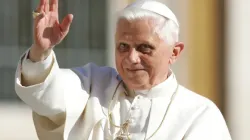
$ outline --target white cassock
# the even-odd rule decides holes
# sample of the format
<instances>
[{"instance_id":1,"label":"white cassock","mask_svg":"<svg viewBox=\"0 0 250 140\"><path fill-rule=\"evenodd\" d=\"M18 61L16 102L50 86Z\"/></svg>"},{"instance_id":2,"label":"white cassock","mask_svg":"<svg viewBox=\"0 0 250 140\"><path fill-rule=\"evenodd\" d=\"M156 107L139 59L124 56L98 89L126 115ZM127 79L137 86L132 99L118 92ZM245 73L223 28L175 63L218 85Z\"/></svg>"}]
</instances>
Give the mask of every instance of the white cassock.
<instances>
[{"instance_id":1,"label":"white cassock","mask_svg":"<svg viewBox=\"0 0 250 140\"><path fill-rule=\"evenodd\" d=\"M15 82L15 87L17 95L27 104L32 108L35 127L40 140L112 140L119 136L124 139L139 140L143 140L147 139L154 140L231 140L227 126L221 113L214 103L207 99L179 85L173 72L166 81L154 87L150 90L129 92L114 69L109 67L99 67L91 63L84 66L72 69L60 69L53 51L45 61L41 62L33 63L26 59L26 55L23 55L17 67ZM29 83L39 83L29 86L23 86L21 72Z\"/></svg>"}]
</instances>

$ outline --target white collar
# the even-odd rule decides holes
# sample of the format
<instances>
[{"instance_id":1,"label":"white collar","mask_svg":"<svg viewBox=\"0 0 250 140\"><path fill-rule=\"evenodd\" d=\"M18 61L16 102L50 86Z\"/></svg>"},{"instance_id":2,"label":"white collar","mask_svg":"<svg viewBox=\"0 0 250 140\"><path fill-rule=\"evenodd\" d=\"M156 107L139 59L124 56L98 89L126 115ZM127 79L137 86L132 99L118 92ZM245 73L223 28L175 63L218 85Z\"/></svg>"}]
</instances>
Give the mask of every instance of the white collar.
<instances>
[{"instance_id":1,"label":"white collar","mask_svg":"<svg viewBox=\"0 0 250 140\"><path fill-rule=\"evenodd\" d=\"M150 89L151 90L137 90L135 91L135 95L140 95L145 97L152 98L167 96L171 97L173 93L174 93L176 89L178 84L174 74L172 72L171 74L166 80Z\"/></svg>"}]
</instances>

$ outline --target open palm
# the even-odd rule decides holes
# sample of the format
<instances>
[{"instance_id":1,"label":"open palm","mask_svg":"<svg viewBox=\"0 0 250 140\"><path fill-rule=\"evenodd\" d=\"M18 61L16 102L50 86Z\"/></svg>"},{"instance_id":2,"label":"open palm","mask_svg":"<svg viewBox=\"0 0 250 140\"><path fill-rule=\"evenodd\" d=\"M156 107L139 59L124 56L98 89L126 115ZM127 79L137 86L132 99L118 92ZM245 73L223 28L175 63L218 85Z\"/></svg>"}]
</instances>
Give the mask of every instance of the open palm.
<instances>
[{"instance_id":1,"label":"open palm","mask_svg":"<svg viewBox=\"0 0 250 140\"><path fill-rule=\"evenodd\" d=\"M73 19L73 15L70 14L64 17L62 23L59 23L58 18L58 0L40 0L40 3L37 8L36 12L42 13L40 15L35 18L34 25L34 44L44 51L50 49L61 42L67 34L69 31L70 24L71 24Z\"/></svg>"}]
</instances>

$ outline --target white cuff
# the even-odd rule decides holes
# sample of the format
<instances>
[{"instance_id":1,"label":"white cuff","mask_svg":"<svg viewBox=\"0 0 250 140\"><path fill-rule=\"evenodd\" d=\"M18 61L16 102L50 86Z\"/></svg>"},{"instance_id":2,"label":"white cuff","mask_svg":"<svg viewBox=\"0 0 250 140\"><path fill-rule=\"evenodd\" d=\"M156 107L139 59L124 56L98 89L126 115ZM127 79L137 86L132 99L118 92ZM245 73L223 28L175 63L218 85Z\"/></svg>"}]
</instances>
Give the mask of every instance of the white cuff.
<instances>
[{"instance_id":1,"label":"white cuff","mask_svg":"<svg viewBox=\"0 0 250 140\"><path fill-rule=\"evenodd\" d=\"M45 60L38 62L33 62L29 59L27 59L27 57L29 53L29 50L25 55L25 56L22 62L22 72L23 76L29 79L30 78L34 78L39 77L49 70L53 62L53 52L52 50L50 54Z\"/></svg>"}]
</instances>

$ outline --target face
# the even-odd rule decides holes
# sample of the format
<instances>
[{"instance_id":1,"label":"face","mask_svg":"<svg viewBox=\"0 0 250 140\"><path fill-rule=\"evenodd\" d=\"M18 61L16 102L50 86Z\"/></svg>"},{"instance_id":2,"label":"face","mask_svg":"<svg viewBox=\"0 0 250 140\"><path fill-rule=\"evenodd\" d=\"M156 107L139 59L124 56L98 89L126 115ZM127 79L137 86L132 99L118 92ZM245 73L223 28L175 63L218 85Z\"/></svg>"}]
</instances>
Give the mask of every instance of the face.
<instances>
[{"instance_id":1,"label":"face","mask_svg":"<svg viewBox=\"0 0 250 140\"><path fill-rule=\"evenodd\" d=\"M167 79L169 72L169 66L176 60L180 53L183 48L183 43L178 43L174 46L168 46L166 42L159 37L158 34L153 31L155 24L153 19L147 18L149 19L140 19L132 21L121 19L118 21L115 38L116 46L115 52L116 62L116 67L120 75L127 86L131 89L136 90L140 90L149 89Z\"/></svg>"}]
</instances>

